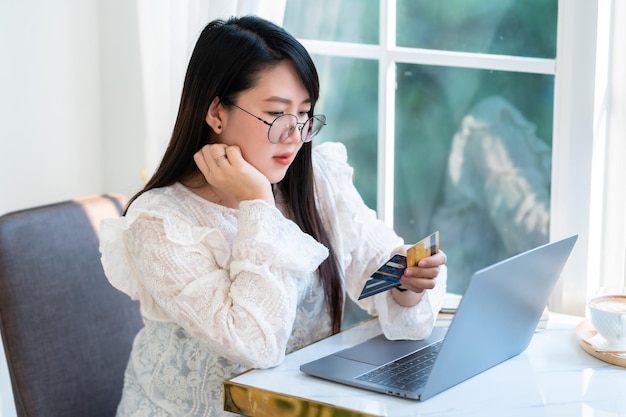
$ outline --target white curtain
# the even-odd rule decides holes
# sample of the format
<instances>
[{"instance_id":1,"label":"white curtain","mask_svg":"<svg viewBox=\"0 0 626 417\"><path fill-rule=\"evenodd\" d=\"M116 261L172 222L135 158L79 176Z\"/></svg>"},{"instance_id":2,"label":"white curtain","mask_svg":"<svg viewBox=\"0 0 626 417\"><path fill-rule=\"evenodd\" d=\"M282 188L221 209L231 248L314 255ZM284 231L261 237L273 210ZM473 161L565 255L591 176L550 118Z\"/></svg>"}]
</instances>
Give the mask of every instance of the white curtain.
<instances>
[{"instance_id":1,"label":"white curtain","mask_svg":"<svg viewBox=\"0 0 626 417\"><path fill-rule=\"evenodd\" d=\"M624 138L626 131L626 52L624 45L626 38L626 2L619 0L600 0L598 4L598 33L596 71L596 90L594 122L593 191L591 206L592 225L596 218L595 227L591 226L590 247L590 265L587 281L587 295L591 297L599 287L626 287L626 185L624 181L626 177L626 142Z\"/></svg>"},{"instance_id":2,"label":"white curtain","mask_svg":"<svg viewBox=\"0 0 626 417\"><path fill-rule=\"evenodd\" d=\"M186 68L195 42L203 27L211 20L218 18L227 18L234 15L255 14L282 25L286 0L141 0L137 0L138 19L145 111L145 118L147 137L146 144L146 162L144 180L148 178L156 168L169 141L176 116Z\"/></svg>"}]
</instances>

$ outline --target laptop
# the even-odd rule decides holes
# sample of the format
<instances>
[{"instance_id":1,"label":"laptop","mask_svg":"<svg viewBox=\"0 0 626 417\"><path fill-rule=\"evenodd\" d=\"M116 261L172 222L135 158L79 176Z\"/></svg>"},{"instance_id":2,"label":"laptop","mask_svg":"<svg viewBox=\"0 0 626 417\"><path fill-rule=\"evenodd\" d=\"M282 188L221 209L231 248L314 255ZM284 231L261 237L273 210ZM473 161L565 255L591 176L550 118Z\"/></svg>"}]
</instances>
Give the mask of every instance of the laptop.
<instances>
[{"instance_id":1,"label":"laptop","mask_svg":"<svg viewBox=\"0 0 626 417\"><path fill-rule=\"evenodd\" d=\"M309 375L348 385L386 394L419 400L425 400L519 354L527 348L548 302L551 293L574 246L577 234L567 238L540 246L475 272L471 278L449 328L435 327L429 337L420 341L400 340L395 341L387 340L382 334L349 348L301 365L300 370Z\"/></svg>"}]
</instances>

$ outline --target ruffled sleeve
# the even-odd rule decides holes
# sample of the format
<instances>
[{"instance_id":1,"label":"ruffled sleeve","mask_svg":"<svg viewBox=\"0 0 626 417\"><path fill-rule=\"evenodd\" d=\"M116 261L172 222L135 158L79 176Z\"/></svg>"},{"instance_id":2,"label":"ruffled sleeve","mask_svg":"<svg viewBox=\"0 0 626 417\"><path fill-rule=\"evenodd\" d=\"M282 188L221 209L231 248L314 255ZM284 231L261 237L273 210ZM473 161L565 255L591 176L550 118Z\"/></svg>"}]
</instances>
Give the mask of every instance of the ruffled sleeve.
<instances>
[{"instance_id":1,"label":"ruffled sleeve","mask_svg":"<svg viewBox=\"0 0 626 417\"><path fill-rule=\"evenodd\" d=\"M302 231L275 208L259 200L244 202L236 212L236 232L231 246L220 229L216 226L198 224L193 216L189 215L162 196L144 195L133 204L126 217L105 220L102 225L101 244L102 261L107 277L114 286L141 302L142 313L147 319L175 322L224 357L248 367L268 367L276 365L282 361L295 316L296 306L296 279L313 272L327 256L327 249Z\"/></svg>"},{"instance_id":2,"label":"ruffled sleeve","mask_svg":"<svg viewBox=\"0 0 626 417\"><path fill-rule=\"evenodd\" d=\"M354 170L348 165L346 150L342 144L328 142L318 145L314 150L314 163L319 204L332 239L333 247L337 253L342 270L345 271L345 287L348 295L370 314L378 317L384 333L389 339L422 339L430 334L445 293L446 269L443 267L437 280L436 288L428 291L418 304L410 308L400 306L393 299L390 292L384 292L357 302L357 300L363 286L371 274L391 256L392 251L405 242L389 227L376 217L376 213L365 204L353 184L352 175Z\"/></svg>"}]
</instances>

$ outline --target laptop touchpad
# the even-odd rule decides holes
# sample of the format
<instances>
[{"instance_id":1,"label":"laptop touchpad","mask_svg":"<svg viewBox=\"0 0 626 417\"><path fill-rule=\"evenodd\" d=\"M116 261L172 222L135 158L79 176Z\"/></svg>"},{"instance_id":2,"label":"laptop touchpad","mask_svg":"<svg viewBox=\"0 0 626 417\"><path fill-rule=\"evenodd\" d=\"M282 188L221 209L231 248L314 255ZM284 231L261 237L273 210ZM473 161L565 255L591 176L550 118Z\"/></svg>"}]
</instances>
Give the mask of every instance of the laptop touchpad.
<instances>
[{"instance_id":1,"label":"laptop touchpad","mask_svg":"<svg viewBox=\"0 0 626 417\"><path fill-rule=\"evenodd\" d=\"M353 347L340 351L334 355L355 361L377 365L381 365L407 355L433 343L443 338L447 329L439 327L435 327L431 335L427 338L423 340L387 340L383 334L377 336Z\"/></svg>"}]
</instances>

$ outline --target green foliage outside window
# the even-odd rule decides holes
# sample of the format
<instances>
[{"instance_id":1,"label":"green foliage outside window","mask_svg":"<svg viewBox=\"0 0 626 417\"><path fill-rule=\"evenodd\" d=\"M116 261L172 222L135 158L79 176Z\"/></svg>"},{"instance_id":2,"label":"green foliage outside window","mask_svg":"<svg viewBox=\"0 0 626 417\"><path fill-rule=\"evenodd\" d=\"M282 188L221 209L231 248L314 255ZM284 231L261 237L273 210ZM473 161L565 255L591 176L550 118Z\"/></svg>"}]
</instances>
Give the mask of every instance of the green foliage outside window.
<instances>
[{"instance_id":1,"label":"green foliage outside window","mask_svg":"<svg viewBox=\"0 0 626 417\"><path fill-rule=\"evenodd\" d=\"M395 129L394 190L394 227L407 242L413 242L441 227L442 245L449 257L449 290L461 293L472 271L548 240L546 218L549 213L550 159L552 136L554 76L548 75L414 64L398 62L396 66L395 117L393 121ZM553 59L556 55L557 0L397 0L397 44L401 47ZM314 58L323 84L317 111L328 114L328 123L319 140L341 141L347 146L350 163L355 167L355 184L370 207L377 208L377 142L387 138L378 138L379 98L377 61L315 54ZM299 38L375 44L379 41L379 3L373 0L321 1L312 6L310 2L288 0L284 26ZM501 135L500 142L519 141L512 144L514 151L501 157L503 166L518 167L501 175L518 176L515 190L505 189L488 198L487 193L510 181L497 176L498 163L490 165L495 156L485 147L483 160L476 157L470 170L468 152L454 154L468 124L492 123L484 132L474 129L471 140L482 134L482 140L489 144L490 135ZM473 190L465 195L462 186L452 192L453 172L458 166L484 184L473 184ZM493 231L484 230L484 235L472 231L473 224L462 224L474 216L485 224L493 218ZM488 165L492 171L488 180L477 175ZM492 114L484 115L485 103L492 106ZM507 198L518 201L523 210L514 207ZM466 251L467 247L481 245L481 250ZM469 213L477 208L485 211L479 215ZM525 154L520 162L514 159Z\"/></svg>"}]
</instances>

